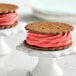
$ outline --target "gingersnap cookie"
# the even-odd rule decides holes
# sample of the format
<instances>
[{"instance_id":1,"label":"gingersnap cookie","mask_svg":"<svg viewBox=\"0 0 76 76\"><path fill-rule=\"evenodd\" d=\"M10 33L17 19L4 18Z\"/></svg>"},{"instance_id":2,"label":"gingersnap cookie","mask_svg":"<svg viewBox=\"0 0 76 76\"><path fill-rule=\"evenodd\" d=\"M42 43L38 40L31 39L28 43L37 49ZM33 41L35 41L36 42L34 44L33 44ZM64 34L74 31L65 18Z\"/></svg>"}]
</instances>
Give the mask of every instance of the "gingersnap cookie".
<instances>
[{"instance_id":1,"label":"gingersnap cookie","mask_svg":"<svg viewBox=\"0 0 76 76\"><path fill-rule=\"evenodd\" d=\"M73 30L73 27L71 25L62 23L52 22L39 22L35 23L32 23L27 25L25 28L30 31L35 33L46 34L62 34L67 33Z\"/></svg>"},{"instance_id":2,"label":"gingersnap cookie","mask_svg":"<svg viewBox=\"0 0 76 76\"><path fill-rule=\"evenodd\" d=\"M68 24L53 22L38 22L36 23L32 23L27 25L25 28L28 30L26 40L24 41L24 45L29 48L40 50L53 51L60 50L68 48L72 45L72 36L70 32L73 30L73 26L72 26Z\"/></svg>"},{"instance_id":3,"label":"gingersnap cookie","mask_svg":"<svg viewBox=\"0 0 76 76\"><path fill-rule=\"evenodd\" d=\"M0 29L4 29L14 27L18 24L18 21L15 21L15 23L11 25L6 25L4 26L0 25Z\"/></svg>"},{"instance_id":4,"label":"gingersnap cookie","mask_svg":"<svg viewBox=\"0 0 76 76\"><path fill-rule=\"evenodd\" d=\"M18 21L18 14L16 13L16 9L18 9L18 6L17 5L9 4L0 3L0 29L4 29L13 27L17 25Z\"/></svg>"},{"instance_id":5,"label":"gingersnap cookie","mask_svg":"<svg viewBox=\"0 0 76 76\"><path fill-rule=\"evenodd\" d=\"M0 3L0 14L13 12L17 9L18 9L18 6L13 4L10 4Z\"/></svg>"},{"instance_id":6,"label":"gingersnap cookie","mask_svg":"<svg viewBox=\"0 0 76 76\"><path fill-rule=\"evenodd\" d=\"M31 45L29 45L26 41L25 39L24 44L25 46L29 48L40 50L47 51L51 51L52 50L53 51L62 50L67 48L71 46L72 44L72 42L67 45L58 47L57 48L53 47L43 48L44 47L39 47Z\"/></svg>"}]
</instances>

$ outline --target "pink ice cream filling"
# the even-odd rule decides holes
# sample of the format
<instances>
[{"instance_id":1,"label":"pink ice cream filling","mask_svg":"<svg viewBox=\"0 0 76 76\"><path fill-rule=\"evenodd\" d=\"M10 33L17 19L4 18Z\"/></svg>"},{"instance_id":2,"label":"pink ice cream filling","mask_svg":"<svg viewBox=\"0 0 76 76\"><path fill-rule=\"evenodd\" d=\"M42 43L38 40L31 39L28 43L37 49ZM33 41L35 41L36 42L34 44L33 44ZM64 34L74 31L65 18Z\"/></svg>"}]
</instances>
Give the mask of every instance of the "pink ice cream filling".
<instances>
[{"instance_id":1,"label":"pink ice cream filling","mask_svg":"<svg viewBox=\"0 0 76 76\"><path fill-rule=\"evenodd\" d=\"M71 33L68 33L56 35L44 34L38 34L30 32L26 32L28 33L26 40L26 41L29 45L33 45L34 46L47 48L48 47L58 47L67 45L71 43L72 42L72 38Z\"/></svg>"},{"instance_id":2,"label":"pink ice cream filling","mask_svg":"<svg viewBox=\"0 0 76 76\"><path fill-rule=\"evenodd\" d=\"M1 14L0 15L0 25L10 25L14 23L15 23L15 20L16 22L18 18L18 14L15 12L11 12L13 13Z\"/></svg>"}]
</instances>

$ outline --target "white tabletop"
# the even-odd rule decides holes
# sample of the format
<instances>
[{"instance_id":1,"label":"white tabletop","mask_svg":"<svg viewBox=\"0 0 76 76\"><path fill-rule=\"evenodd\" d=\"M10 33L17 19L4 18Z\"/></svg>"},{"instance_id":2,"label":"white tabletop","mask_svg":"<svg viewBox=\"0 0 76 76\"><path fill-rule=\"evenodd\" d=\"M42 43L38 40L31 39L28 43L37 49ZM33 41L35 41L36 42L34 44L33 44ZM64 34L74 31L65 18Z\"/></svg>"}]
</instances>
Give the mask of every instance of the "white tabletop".
<instances>
[{"instance_id":1,"label":"white tabletop","mask_svg":"<svg viewBox=\"0 0 76 76\"><path fill-rule=\"evenodd\" d=\"M38 58L36 57L32 57L27 55L26 53L16 50L16 46L22 41L25 39L25 33L26 32L20 33L6 37L6 41L10 47L11 47L13 51L10 55L6 61L5 68L7 71L8 72L1 75L0 76L26 76L26 75L25 71L28 70L32 70L35 66L37 64ZM32 15L32 11L28 8L26 4L28 0L0 0L0 2L7 2L16 4L20 6L20 9L18 10L19 16L19 20L20 20L26 23L37 21L41 21L33 16ZM60 65L64 72L64 76L76 76L76 55L70 55L72 56L68 56L62 57L57 59L58 64Z\"/></svg>"}]
</instances>

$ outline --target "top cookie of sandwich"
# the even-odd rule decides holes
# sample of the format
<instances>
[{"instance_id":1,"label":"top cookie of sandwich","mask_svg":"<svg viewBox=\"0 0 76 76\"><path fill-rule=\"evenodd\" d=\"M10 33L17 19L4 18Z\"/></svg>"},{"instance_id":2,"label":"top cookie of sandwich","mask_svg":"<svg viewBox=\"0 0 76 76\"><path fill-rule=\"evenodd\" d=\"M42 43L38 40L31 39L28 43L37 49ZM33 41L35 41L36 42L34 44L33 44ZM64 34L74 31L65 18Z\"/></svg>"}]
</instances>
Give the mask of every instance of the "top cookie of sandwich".
<instances>
[{"instance_id":1,"label":"top cookie of sandwich","mask_svg":"<svg viewBox=\"0 0 76 76\"><path fill-rule=\"evenodd\" d=\"M0 12L1 14L5 13L14 12L17 8L18 10L18 6L12 4L8 4L0 3Z\"/></svg>"},{"instance_id":2,"label":"top cookie of sandwich","mask_svg":"<svg viewBox=\"0 0 76 76\"><path fill-rule=\"evenodd\" d=\"M44 34L64 34L69 32L73 30L73 26L72 26L68 24L55 22L35 22L37 23L32 23L27 25L25 28L31 32L35 33Z\"/></svg>"}]
</instances>

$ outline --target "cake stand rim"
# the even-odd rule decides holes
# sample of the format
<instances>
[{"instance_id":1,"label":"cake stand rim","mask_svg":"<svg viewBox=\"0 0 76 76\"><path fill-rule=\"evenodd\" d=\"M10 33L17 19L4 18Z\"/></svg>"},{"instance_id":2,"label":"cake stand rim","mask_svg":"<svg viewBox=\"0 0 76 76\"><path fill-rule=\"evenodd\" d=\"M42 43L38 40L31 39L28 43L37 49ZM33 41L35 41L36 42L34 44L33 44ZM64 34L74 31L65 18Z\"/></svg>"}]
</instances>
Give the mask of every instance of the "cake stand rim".
<instances>
[{"instance_id":1,"label":"cake stand rim","mask_svg":"<svg viewBox=\"0 0 76 76\"><path fill-rule=\"evenodd\" d=\"M28 53L28 55L33 56L43 56L54 57L54 58L63 56L72 55L76 54L75 47L75 43L72 43L74 44L70 47L66 49L57 51L44 51L33 49L26 47L25 46L23 42L21 42L16 48L17 50L22 51L25 53ZM73 51L72 52L72 50L73 50Z\"/></svg>"}]
</instances>

